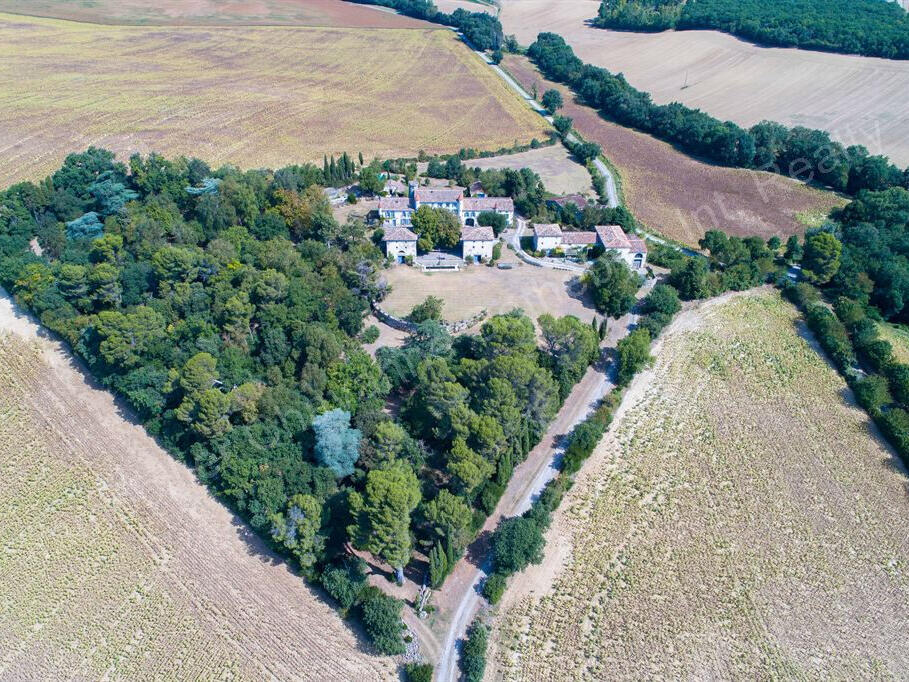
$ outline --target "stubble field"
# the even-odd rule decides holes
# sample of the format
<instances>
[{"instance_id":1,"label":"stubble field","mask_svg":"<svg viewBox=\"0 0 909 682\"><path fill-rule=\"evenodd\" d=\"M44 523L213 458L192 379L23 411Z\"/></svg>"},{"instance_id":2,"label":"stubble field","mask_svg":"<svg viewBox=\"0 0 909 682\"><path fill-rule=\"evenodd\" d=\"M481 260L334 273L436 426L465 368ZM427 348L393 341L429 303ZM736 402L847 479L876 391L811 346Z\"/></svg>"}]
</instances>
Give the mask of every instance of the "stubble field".
<instances>
[{"instance_id":1,"label":"stubble field","mask_svg":"<svg viewBox=\"0 0 909 682\"><path fill-rule=\"evenodd\" d=\"M393 28L426 27L430 25L377 7L350 3L343 0L254 0L157 0L153 3L142 0L31 0L26 4L18 0L0 0L0 12L5 12L104 24L155 25L293 25L347 27Z\"/></svg>"},{"instance_id":2,"label":"stubble field","mask_svg":"<svg viewBox=\"0 0 909 682\"><path fill-rule=\"evenodd\" d=\"M806 227L803 215L829 212L830 208L844 204L845 200L831 192L816 189L777 174L722 167L701 162L650 136L607 121L591 108L577 103L568 88L546 80L526 57L508 55L502 64L529 91L535 83L539 93L553 87L561 91L565 105L560 113L573 118L575 127L585 139L599 143L608 159L617 167L621 176L623 194L630 209L650 229L687 244L696 245L706 230L718 229L737 236L759 235L765 238L803 233Z\"/></svg>"},{"instance_id":3,"label":"stubble field","mask_svg":"<svg viewBox=\"0 0 909 682\"><path fill-rule=\"evenodd\" d=\"M609 31L586 25L597 13L599 0L502 0L501 20L506 33L515 33L522 44L529 45L542 30L561 34L583 61L624 73L632 86L650 93L658 104L677 101L747 127L765 119L823 129L845 144L863 144L873 153L884 153L901 166L909 165L909 109L906 105L906 94L909 90L909 62L793 49L763 47L714 31L675 31L655 34Z\"/></svg>"},{"instance_id":4,"label":"stubble field","mask_svg":"<svg viewBox=\"0 0 909 682\"><path fill-rule=\"evenodd\" d=\"M512 680L671 679L881 679L902 677L909 663L909 548L904 521L908 512L907 477L874 432L865 413L854 406L844 382L805 339L795 309L768 289L724 298L680 315L658 344L654 369L636 377L613 424L561 505L548 536L545 562L515 579L502 604L496 632L496 678Z\"/></svg>"},{"instance_id":5,"label":"stubble field","mask_svg":"<svg viewBox=\"0 0 909 682\"><path fill-rule=\"evenodd\" d=\"M397 680L392 660L365 654L359 639L324 602L267 549L180 464L158 447L141 429L124 418L109 393L92 387L67 353L39 335L37 325L15 314L6 295L0 298L0 508L0 680L99 679L220 679Z\"/></svg>"},{"instance_id":6,"label":"stubble field","mask_svg":"<svg viewBox=\"0 0 909 682\"><path fill-rule=\"evenodd\" d=\"M557 194L579 193L594 196L590 175L584 166L573 159L563 145L556 144L521 153L469 160L464 162L466 166L484 169L514 169L529 168L539 174L547 191Z\"/></svg>"},{"instance_id":7,"label":"stubble field","mask_svg":"<svg viewBox=\"0 0 909 682\"><path fill-rule=\"evenodd\" d=\"M0 15L0 105L5 119L0 131L0 187L22 179L37 179L58 166L66 154L93 145L108 147L123 157L133 152L195 155L212 164L232 163L241 167L273 167L322 159L325 153L362 152L365 157L415 156L417 151L445 153L469 146L491 150L544 136L547 125L449 31L425 29L344 29L293 27L148 27L108 26Z\"/></svg>"}]
</instances>

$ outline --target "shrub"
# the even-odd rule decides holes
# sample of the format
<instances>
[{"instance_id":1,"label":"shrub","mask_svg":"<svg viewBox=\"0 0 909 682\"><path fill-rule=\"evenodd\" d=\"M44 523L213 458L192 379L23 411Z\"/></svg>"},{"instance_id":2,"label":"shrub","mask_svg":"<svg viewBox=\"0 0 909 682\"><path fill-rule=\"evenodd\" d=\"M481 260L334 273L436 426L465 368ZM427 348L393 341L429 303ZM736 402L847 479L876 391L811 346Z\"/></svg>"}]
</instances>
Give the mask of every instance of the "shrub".
<instances>
[{"instance_id":1,"label":"shrub","mask_svg":"<svg viewBox=\"0 0 909 682\"><path fill-rule=\"evenodd\" d=\"M383 593L377 588L371 586L365 589L367 593L362 604L362 619L366 632L380 654L385 655L396 655L404 653L405 645L402 636L402 627L401 614L403 603Z\"/></svg>"},{"instance_id":2,"label":"shrub","mask_svg":"<svg viewBox=\"0 0 909 682\"><path fill-rule=\"evenodd\" d=\"M433 296L427 296L424 301L414 306L407 318L412 323L418 324L427 320L433 320L437 321L441 319L443 305L444 301L440 298Z\"/></svg>"},{"instance_id":3,"label":"shrub","mask_svg":"<svg viewBox=\"0 0 909 682\"><path fill-rule=\"evenodd\" d=\"M805 320L809 327L815 334L819 342L831 359L841 372L845 373L855 364L855 359L852 346L845 328L830 310L819 304L809 305L805 313Z\"/></svg>"},{"instance_id":4,"label":"shrub","mask_svg":"<svg viewBox=\"0 0 909 682\"><path fill-rule=\"evenodd\" d=\"M406 682L432 682L433 666L425 663L407 663L404 669Z\"/></svg>"},{"instance_id":5,"label":"shrub","mask_svg":"<svg viewBox=\"0 0 909 682\"><path fill-rule=\"evenodd\" d=\"M542 530L533 520L522 517L512 517L502 521L493 534L492 542L493 556L493 561L496 571L508 575L521 571L532 563L537 564L542 561L542 553L544 542Z\"/></svg>"},{"instance_id":6,"label":"shrub","mask_svg":"<svg viewBox=\"0 0 909 682\"><path fill-rule=\"evenodd\" d=\"M681 307L678 291L669 284L657 284L641 302L641 312L645 314L660 313L671 316L678 312Z\"/></svg>"},{"instance_id":7,"label":"shrub","mask_svg":"<svg viewBox=\"0 0 909 682\"><path fill-rule=\"evenodd\" d=\"M320 577L321 584L331 597L337 601L343 610L349 609L355 602L366 584L366 578L362 560L357 559L346 562L342 565L328 566Z\"/></svg>"},{"instance_id":8,"label":"shrub","mask_svg":"<svg viewBox=\"0 0 909 682\"><path fill-rule=\"evenodd\" d=\"M499 573L494 573L488 576L483 585L483 595L490 603L494 605L498 603L502 596L506 587L507 581L506 577Z\"/></svg>"},{"instance_id":9,"label":"shrub","mask_svg":"<svg viewBox=\"0 0 909 682\"><path fill-rule=\"evenodd\" d=\"M468 631L468 635L462 651L461 665L466 682L481 682L486 666L486 654L488 643L488 628L477 620L471 626Z\"/></svg>"},{"instance_id":10,"label":"shrub","mask_svg":"<svg viewBox=\"0 0 909 682\"><path fill-rule=\"evenodd\" d=\"M892 400L886 380L882 377L873 375L861 379L855 382L852 387L857 400L862 407L874 416L878 414L883 406L891 402Z\"/></svg>"},{"instance_id":11,"label":"shrub","mask_svg":"<svg viewBox=\"0 0 909 682\"><path fill-rule=\"evenodd\" d=\"M617 381L619 386L627 385L638 371L652 361L652 357L649 351L651 339L649 331L645 329L636 329L618 343L617 347L619 362Z\"/></svg>"},{"instance_id":12,"label":"shrub","mask_svg":"<svg viewBox=\"0 0 909 682\"><path fill-rule=\"evenodd\" d=\"M606 425L598 420L588 419L575 427L569 438L569 442L565 449L562 471L569 475L576 473L580 468L582 464L590 455L605 431Z\"/></svg>"},{"instance_id":13,"label":"shrub","mask_svg":"<svg viewBox=\"0 0 909 682\"><path fill-rule=\"evenodd\" d=\"M379 339L380 333L379 328L375 325L371 325L365 329L361 335L361 342L364 344L369 344L373 343Z\"/></svg>"},{"instance_id":14,"label":"shrub","mask_svg":"<svg viewBox=\"0 0 909 682\"><path fill-rule=\"evenodd\" d=\"M504 492L504 486L493 481L487 481L483 486L480 492L478 502L480 509L484 511L487 515L492 514L499 500Z\"/></svg>"}]
</instances>

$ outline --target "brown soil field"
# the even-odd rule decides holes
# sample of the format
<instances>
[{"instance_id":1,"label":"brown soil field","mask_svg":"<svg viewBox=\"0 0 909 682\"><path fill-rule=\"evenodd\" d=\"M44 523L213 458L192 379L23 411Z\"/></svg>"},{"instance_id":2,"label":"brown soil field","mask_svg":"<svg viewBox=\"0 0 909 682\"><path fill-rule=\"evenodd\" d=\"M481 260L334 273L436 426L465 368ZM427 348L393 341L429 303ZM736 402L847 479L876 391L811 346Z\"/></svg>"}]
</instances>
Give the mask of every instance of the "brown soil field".
<instances>
[{"instance_id":1,"label":"brown soil field","mask_svg":"<svg viewBox=\"0 0 909 682\"><path fill-rule=\"evenodd\" d=\"M586 322L593 318L595 313L592 303L575 292L571 283L577 274L524 264L515 257L514 253L503 246L501 262L513 263L512 270L501 270L483 265L472 265L458 272L439 272L425 273L416 267L397 266L383 272L383 276L392 287L392 292L381 305L392 314L403 316L409 314L413 307L430 295L444 299L443 318L450 321L465 319L485 309L490 315L504 313L519 307L533 320L546 312L556 316L571 314Z\"/></svg>"},{"instance_id":2,"label":"brown soil field","mask_svg":"<svg viewBox=\"0 0 909 682\"><path fill-rule=\"evenodd\" d=\"M542 30L561 34L583 60L623 74L632 86L650 93L658 104L677 101L701 109L721 119L749 126L765 119L823 129L845 144L863 144L873 153L884 153L901 166L909 165L909 107L905 106L909 83L909 62L793 49L762 47L716 31L685 31L654 34L608 31L591 27L585 23L597 15L598 0L503 0L500 17L506 34L516 34L522 44L529 45Z\"/></svg>"},{"instance_id":3,"label":"brown soil field","mask_svg":"<svg viewBox=\"0 0 909 682\"><path fill-rule=\"evenodd\" d=\"M335 0L158 0L152 4L144 0L93 0L77 2L70 0L29 0L27 5L19 0L0 0L0 11L26 15L105 24L150 25L291 25L376 28L425 28L431 25L381 8Z\"/></svg>"},{"instance_id":4,"label":"brown soil field","mask_svg":"<svg viewBox=\"0 0 909 682\"><path fill-rule=\"evenodd\" d=\"M0 563L0 680L76 679L397 680L394 661L364 653L363 644L332 609L195 480L193 473L162 450L107 392L96 388L82 368L60 345L45 338L37 325L15 311L7 295L0 297Z\"/></svg>"},{"instance_id":5,"label":"brown soil field","mask_svg":"<svg viewBox=\"0 0 909 682\"><path fill-rule=\"evenodd\" d=\"M828 212L831 207L844 204L846 200L833 193L812 188L793 180L776 174L723 167L701 162L650 136L607 121L591 108L577 103L568 88L546 80L526 58L508 54L502 64L528 91L535 82L540 93L552 86L562 92L565 105L560 113L573 118L575 127L584 138L601 144L606 157L619 169L625 201L634 214L650 229L678 241L694 245L707 229L719 229L738 236L758 235L768 239L771 235L785 236L804 232L806 226L799 216L808 212Z\"/></svg>"},{"instance_id":6,"label":"brown soil field","mask_svg":"<svg viewBox=\"0 0 909 682\"><path fill-rule=\"evenodd\" d=\"M66 154L93 145L108 147L123 157L133 152L195 155L212 164L232 163L241 167L273 167L313 160L321 163L323 153L362 152L366 157L415 156L417 151L445 153L468 147L495 149L544 137L548 125L449 30L392 30L290 27L149 28L99 25L0 15L0 103L5 123L0 129L0 185L40 177L58 167ZM384 55L377 61L366 55Z\"/></svg>"},{"instance_id":7,"label":"brown soil field","mask_svg":"<svg viewBox=\"0 0 909 682\"><path fill-rule=\"evenodd\" d=\"M594 196L590 175L585 167L573 159L563 145L556 144L520 153L464 161L466 166L487 169L493 168L500 169L508 168L513 169L529 168L539 175L547 191L557 194L579 193Z\"/></svg>"},{"instance_id":8,"label":"brown soil field","mask_svg":"<svg viewBox=\"0 0 909 682\"><path fill-rule=\"evenodd\" d=\"M907 477L841 379L808 340L794 308L769 289L721 298L682 313L656 344L656 366L636 377L613 423L554 516L543 562L511 580L494 626L491 679L526 680L673 679L901 679L909 662L909 552L904 521L908 512Z\"/></svg>"}]
</instances>

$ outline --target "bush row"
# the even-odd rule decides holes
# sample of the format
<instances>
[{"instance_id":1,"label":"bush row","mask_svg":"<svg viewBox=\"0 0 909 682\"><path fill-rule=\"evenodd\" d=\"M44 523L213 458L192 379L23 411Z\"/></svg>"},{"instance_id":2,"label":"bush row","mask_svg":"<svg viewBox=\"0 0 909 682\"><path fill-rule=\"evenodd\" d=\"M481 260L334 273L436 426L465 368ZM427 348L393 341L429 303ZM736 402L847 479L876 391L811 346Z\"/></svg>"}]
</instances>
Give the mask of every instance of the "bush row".
<instances>
[{"instance_id":1,"label":"bush row","mask_svg":"<svg viewBox=\"0 0 909 682\"><path fill-rule=\"evenodd\" d=\"M803 311L806 323L834 364L847 381L858 402L875 422L903 461L909 465L909 365L896 361L890 343L879 336L878 321L868 314L870 309L853 300L841 296L830 310L822 300L819 291L807 283L788 284L783 289L785 295Z\"/></svg>"},{"instance_id":2,"label":"bush row","mask_svg":"<svg viewBox=\"0 0 909 682\"><path fill-rule=\"evenodd\" d=\"M870 155L864 146L844 146L831 140L827 132L798 126L790 129L776 122L763 121L746 130L729 121L721 121L703 112L675 102L664 105L655 104L648 93L635 89L622 76L582 62L560 35L543 32L528 49L528 55L546 77L570 86L586 104L598 109L606 118L643 131L676 145L686 152L726 166L763 169L807 181L816 181L839 191L854 193L864 189L880 190L909 184L909 175L890 163L885 156Z\"/></svg>"}]
</instances>

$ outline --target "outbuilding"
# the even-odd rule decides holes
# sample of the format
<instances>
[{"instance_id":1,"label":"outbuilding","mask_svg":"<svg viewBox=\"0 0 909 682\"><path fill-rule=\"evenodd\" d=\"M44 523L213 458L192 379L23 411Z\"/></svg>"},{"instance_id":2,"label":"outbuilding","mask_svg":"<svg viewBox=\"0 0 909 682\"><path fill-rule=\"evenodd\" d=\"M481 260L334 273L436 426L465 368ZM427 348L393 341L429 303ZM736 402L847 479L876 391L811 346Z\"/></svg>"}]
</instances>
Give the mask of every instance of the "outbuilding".
<instances>
[{"instance_id":1,"label":"outbuilding","mask_svg":"<svg viewBox=\"0 0 909 682\"><path fill-rule=\"evenodd\" d=\"M391 227L385 231L382 240L385 245L386 256L390 258L394 258L398 264L405 262L408 256L412 258L416 257L417 251L416 249L418 237L415 233L404 227Z\"/></svg>"},{"instance_id":2,"label":"outbuilding","mask_svg":"<svg viewBox=\"0 0 909 682\"><path fill-rule=\"evenodd\" d=\"M462 256L465 260L471 260L476 261L483 260L488 262L492 259L494 246L496 238L492 227L485 226L483 227L462 227L461 232Z\"/></svg>"}]
</instances>

